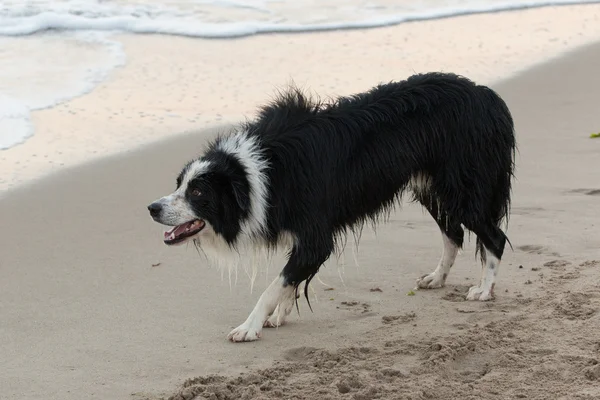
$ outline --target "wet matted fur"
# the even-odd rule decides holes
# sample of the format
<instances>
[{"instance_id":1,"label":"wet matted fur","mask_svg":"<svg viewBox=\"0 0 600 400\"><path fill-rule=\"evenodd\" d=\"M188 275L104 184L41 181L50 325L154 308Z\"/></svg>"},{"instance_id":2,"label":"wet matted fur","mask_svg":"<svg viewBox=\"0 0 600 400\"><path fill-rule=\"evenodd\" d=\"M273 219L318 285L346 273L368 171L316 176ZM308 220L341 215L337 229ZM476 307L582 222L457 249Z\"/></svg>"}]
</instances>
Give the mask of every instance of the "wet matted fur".
<instances>
[{"instance_id":1,"label":"wet matted fur","mask_svg":"<svg viewBox=\"0 0 600 400\"><path fill-rule=\"evenodd\" d=\"M212 141L202 156L188 163L179 174L176 191L152 203L148 209L156 222L175 227L165 233L165 244L176 244L192 240L216 259L239 253L241 248L271 250L284 246L288 250L286 263L277 279L265 290L248 319L228 335L231 341L249 341L259 339L263 326L280 326L293 308L298 288L304 281L304 291L321 266L344 240L348 231L359 231L366 222L380 223L407 191L426 208L438 224L443 236L443 255L435 271L418 279L418 287L435 288L443 286L463 240L464 228L475 234L483 265L480 284L471 288L467 296L469 300L488 300L492 298L497 272L507 239L500 227L509 214L516 144L512 117L504 101L490 88L476 84L464 77L448 73L416 74L403 81L381 84L368 91L327 102L316 101L294 88L279 94L275 100L261 109L257 118Z\"/></svg>"}]
</instances>

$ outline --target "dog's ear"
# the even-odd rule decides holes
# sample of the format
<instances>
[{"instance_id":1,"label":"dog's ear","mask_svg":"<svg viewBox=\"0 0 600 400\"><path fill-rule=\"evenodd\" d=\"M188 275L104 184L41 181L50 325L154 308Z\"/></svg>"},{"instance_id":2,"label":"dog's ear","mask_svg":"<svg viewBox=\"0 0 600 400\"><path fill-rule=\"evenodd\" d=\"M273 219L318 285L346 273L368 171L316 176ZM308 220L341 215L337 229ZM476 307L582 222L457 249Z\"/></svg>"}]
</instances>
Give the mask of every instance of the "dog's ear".
<instances>
[{"instance_id":1,"label":"dog's ear","mask_svg":"<svg viewBox=\"0 0 600 400\"><path fill-rule=\"evenodd\" d=\"M249 211L250 207L250 201L249 190L248 186L243 182L238 181L240 180L232 180L231 182L233 194L237 204L245 215Z\"/></svg>"}]
</instances>

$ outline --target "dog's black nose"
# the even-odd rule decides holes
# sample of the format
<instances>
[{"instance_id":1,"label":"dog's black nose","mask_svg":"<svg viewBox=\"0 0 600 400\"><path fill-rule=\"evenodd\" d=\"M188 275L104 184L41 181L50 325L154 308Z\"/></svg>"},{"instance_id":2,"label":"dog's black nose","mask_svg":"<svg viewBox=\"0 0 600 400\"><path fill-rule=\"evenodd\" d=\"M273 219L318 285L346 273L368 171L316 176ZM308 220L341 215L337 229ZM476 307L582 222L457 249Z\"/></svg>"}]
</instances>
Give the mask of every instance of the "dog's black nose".
<instances>
[{"instance_id":1,"label":"dog's black nose","mask_svg":"<svg viewBox=\"0 0 600 400\"><path fill-rule=\"evenodd\" d=\"M160 213L162 210L162 205L156 201L148 206L148 209L152 217L157 217Z\"/></svg>"}]
</instances>

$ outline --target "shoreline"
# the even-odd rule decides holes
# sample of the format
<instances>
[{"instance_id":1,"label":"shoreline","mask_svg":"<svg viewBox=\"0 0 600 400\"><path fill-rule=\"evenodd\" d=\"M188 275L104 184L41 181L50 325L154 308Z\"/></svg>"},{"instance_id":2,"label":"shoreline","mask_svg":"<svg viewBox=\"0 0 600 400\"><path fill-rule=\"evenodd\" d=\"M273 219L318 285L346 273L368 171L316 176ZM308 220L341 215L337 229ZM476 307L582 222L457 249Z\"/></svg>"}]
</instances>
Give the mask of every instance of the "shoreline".
<instances>
[{"instance_id":1,"label":"shoreline","mask_svg":"<svg viewBox=\"0 0 600 400\"><path fill-rule=\"evenodd\" d=\"M91 92L51 108L31 112L35 133L25 142L0 153L0 170L7 172L0 179L0 197L27 182L35 182L55 172L112 155L135 151L142 146L187 132L202 130L233 123L254 115L256 107L267 101L276 89L293 80L301 86L324 97L349 94L367 89L381 81L402 79L414 73L435 70L456 72L483 84L492 86L524 70L561 56L600 39L600 3L569 6L552 6L404 23L388 27L338 31L259 35L236 39L202 39L155 35L115 35L110 39L118 41L124 48L128 61ZM371 72L368 78L363 74L366 68ZM313 45L317 50L306 50Z\"/></svg>"},{"instance_id":2,"label":"shoreline","mask_svg":"<svg viewBox=\"0 0 600 400\"><path fill-rule=\"evenodd\" d=\"M166 147L172 147L174 143L182 142L198 142L204 144L209 140L217 135L235 128L245 116L240 116L236 119L232 117L213 122L201 128L192 128L169 135L164 135L150 141L139 143L134 147L125 149L67 166L59 170L51 172L45 175L40 175L9 189L2 190L0 185L0 200L13 194L29 190L43 179L48 177L59 178L74 172L81 168L90 169L103 165L107 165L116 160L122 160L136 153L141 153ZM588 43L566 51L561 54L516 72L509 76L487 85L495 90L510 81L517 80L531 71L560 60L568 58L577 53L600 46L600 37L597 41ZM202 151L199 147L197 153L189 152L188 157L193 157ZM187 161L185 157L180 159L183 164Z\"/></svg>"},{"instance_id":3,"label":"shoreline","mask_svg":"<svg viewBox=\"0 0 600 400\"><path fill-rule=\"evenodd\" d=\"M318 24L304 24L278 25L267 28L246 32L222 34L207 34L193 33L180 28L178 33L169 32L169 29L149 28L145 19L121 17L117 21L112 17L96 18L92 19L71 15L70 20L61 22L30 23L30 27L24 31L9 28L4 32L0 31L4 36L11 37L27 36L50 30L91 31L124 34L151 34L212 40L225 40L245 38L258 35L279 34L294 34L317 33L351 30L365 30L392 27L406 23L414 23L447 19L476 15L515 12L553 7L583 6L600 4L600 0L574 0L540 1L531 0L525 4L503 5L485 8L447 11L437 11L414 16L406 16L380 17L373 20L337 22ZM130 27L126 29L114 28L118 21ZM87 25L86 22L94 28L79 29L79 26ZM141 22L144 26L140 29L135 28L136 23ZM248 22L244 21L238 24L242 25ZM108 28L103 23L108 24Z\"/></svg>"},{"instance_id":4,"label":"shoreline","mask_svg":"<svg viewBox=\"0 0 600 400\"><path fill-rule=\"evenodd\" d=\"M595 363L600 302L598 291L600 256L596 231L600 223L596 192L581 189L598 187L597 175L592 167L600 150L598 139L589 139L589 131L598 129L600 78L594 69L600 60L599 43L535 67L495 86L515 117L519 146L509 236L515 251L506 250L498 277L497 298L489 303L465 302L461 296L479 277L480 266L474 257L475 239L469 239L454 265L445 288L408 295L417 277L434 269L442 250L437 224L416 205L406 204L379 227L377 236L366 230L361 238L357 268L348 253L342 281L334 262L323 267L313 285L312 314L304 301L285 327L265 331L262 340L241 345L228 342L224 336L244 319L271 276L279 272L280 263L260 273L252 294L243 272L232 291L217 269L209 269L192 248L168 248L161 243L161 228L149 219L145 204L171 188L182 162L215 131L202 131L65 171L0 199L0 219L12 229L0 231L0 241L9 251L0 251L2 340L0 353L6 354L0 377L3 398L24 400L44 398L77 399L81 398L155 400L179 394L183 382L195 376L182 398L190 398L190 391L214 392L222 398L266 397L327 398L394 398L523 398L545 400L551 392L558 400L595 398L599 376Z\"/></svg>"}]
</instances>

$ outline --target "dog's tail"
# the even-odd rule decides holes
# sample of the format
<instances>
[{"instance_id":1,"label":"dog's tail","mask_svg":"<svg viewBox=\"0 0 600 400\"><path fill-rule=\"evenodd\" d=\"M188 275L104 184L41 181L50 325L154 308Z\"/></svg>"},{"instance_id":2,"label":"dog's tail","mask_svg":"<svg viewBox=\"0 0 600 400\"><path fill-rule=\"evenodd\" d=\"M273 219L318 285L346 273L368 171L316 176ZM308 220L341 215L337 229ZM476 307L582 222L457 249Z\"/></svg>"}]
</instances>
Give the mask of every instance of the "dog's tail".
<instances>
[{"instance_id":1,"label":"dog's tail","mask_svg":"<svg viewBox=\"0 0 600 400\"><path fill-rule=\"evenodd\" d=\"M486 95L490 104L490 109L494 110L492 118L494 121L495 139L499 140L497 148L502 151L496 152L496 157L492 164L496 165L497 176L490 205L489 216L493 225L500 231L513 251L514 250L512 244L506 234L501 228L502 224L507 230L510 217L512 188L512 182L514 178L515 164L516 154L518 150L516 141L514 121L507 105L501 97L493 90L487 87L485 89ZM476 248L476 253L479 253L484 263L485 261L485 251L483 243L477 237Z\"/></svg>"},{"instance_id":2,"label":"dog's tail","mask_svg":"<svg viewBox=\"0 0 600 400\"><path fill-rule=\"evenodd\" d=\"M510 210L510 196L511 174L505 174L506 176L499 180L492 203L492 211L491 222L494 227L497 228L496 232L502 235L503 239L509 244L510 248L514 251L512 244L505 232L501 228L503 224L507 229ZM486 254L484 245L479 236L477 236L476 243L476 255L479 254L482 263L486 263Z\"/></svg>"}]
</instances>

